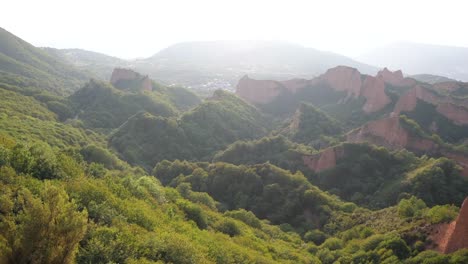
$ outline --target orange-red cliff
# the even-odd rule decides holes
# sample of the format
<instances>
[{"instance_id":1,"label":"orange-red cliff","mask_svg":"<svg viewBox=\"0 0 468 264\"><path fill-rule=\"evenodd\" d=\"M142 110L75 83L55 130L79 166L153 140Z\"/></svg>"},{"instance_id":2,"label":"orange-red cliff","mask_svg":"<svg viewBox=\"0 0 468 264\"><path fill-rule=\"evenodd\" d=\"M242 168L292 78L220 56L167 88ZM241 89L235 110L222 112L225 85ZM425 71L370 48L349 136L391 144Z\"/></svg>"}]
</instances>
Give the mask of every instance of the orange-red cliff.
<instances>
[{"instance_id":1,"label":"orange-red cliff","mask_svg":"<svg viewBox=\"0 0 468 264\"><path fill-rule=\"evenodd\" d=\"M344 153L343 147L340 146L328 148L317 154L313 155L307 155L302 157L303 163L307 166L312 170L316 172L319 172L336 166L336 163L339 158L343 157Z\"/></svg>"},{"instance_id":2,"label":"orange-red cliff","mask_svg":"<svg viewBox=\"0 0 468 264\"><path fill-rule=\"evenodd\" d=\"M460 249L468 248L468 196L464 201L462 205L457 219L449 224L443 224L439 225L434 229L430 235L431 240L436 244L436 250L443 253L451 253L456 251Z\"/></svg>"},{"instance_id":3,"label":"orange-red cliff","mask_svg":"<svg viewBox=\"0 0 468 264\"><path fill-rule=\"evenodd\" d=\"M468 159L464 155L445 148L429 138L425 138L415 135L407 130L400 123L399 115L393 115L390 117L369 122L361 127L350 132L346 136L346 140L349 142L358 143L367 142L393 149L401 149L405 148L418 153L424 153L442 155L454 160L462 167L462 175L468 176Z\"/></svg>"},{"instance_id":4,"label":"orange-red cliff","mask_svg":"<svg viewBox=\"0 0 468 264\"><path fill-rule=\"evenodd\" d=\"M388 105L391 101L385 92L385 84L386 80L393 82L405 82L406 78L398 79L398 77L391 78L391 72L387 70L374 77L366 75L362 75L358 70L350 67L342 66L338 66L329 70L320 76L311 80L296 79L285 81L259 80L254 80L244 76L239 82L236 88L236 93L241 97L254 104L265 104L270 102L284 92L294 93L301 89L314 88L309 87L317 85L328 87L336 91L346 92L346 98L342 98L344 102L350 98L364 97L366 101L362 109L366 113L370 113L378 111Z\"/></svg>"}]
</instances>

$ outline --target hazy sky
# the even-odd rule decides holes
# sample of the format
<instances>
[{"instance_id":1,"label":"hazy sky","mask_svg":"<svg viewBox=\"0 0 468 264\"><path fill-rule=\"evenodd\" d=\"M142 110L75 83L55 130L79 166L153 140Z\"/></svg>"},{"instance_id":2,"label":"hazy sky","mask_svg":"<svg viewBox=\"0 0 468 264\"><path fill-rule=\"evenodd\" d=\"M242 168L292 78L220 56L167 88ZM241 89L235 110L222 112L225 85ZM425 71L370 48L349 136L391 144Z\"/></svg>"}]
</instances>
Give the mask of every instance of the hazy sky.
<instances>
[{"instance_id":1,"label":"hazy sky","mask_svg":"<svg viewBox=\"0 0 468 264\"><path fill-rule=\"evenodd\" d=\"M124 58L147 57L176 42L190 41L235 39L284 40L323 50L331 51L349 56L356 56L374 47L397 41L407 41L468 47L467 20L468 1L444 0L437 1L427 0L358 0L288 1L238 0L227 1L221 0L152 0L130 0L126 1L88 0L71 1L67 0L4 0L1 4L0 26L37 46L47 46L61 48L81 48L100 52Z\"/></svg>"}]
</instances>

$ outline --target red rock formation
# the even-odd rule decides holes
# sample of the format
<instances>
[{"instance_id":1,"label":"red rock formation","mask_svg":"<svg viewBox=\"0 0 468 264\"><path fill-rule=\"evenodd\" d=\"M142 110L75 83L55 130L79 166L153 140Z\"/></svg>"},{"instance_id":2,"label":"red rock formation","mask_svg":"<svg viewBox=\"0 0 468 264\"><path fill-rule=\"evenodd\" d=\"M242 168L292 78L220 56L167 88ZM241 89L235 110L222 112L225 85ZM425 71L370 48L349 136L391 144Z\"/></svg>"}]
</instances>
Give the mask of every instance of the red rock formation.
<instances>
[{"instance_id":1,"label":"red rock formation","mask_svg":"<svg viewBox=\"0 0 468 264\"><path fill-rule=\"evenodd\" d=\"M416 106L418 99L434 105L436 105L443 100L435 94L429 90L419 85L417 85L400 97L395 106L394 113L398 114L402 112L409 112L413 110Z\"/></svg>"},{"instance_id":2,"label":"red rock formation","mask_svg":"<svg viewBox=\"0 0 468 264\"><path fill-rule=\"evenodd\" d=\"M386 68L382 69L384 70L379 71L376 77L381 79L385 82L395 86L405 87L409 87L413 86L417 83L414 79L408 78L404 78L403 74L401 70L399 70L392 72L390 71Z\"/></svg>"},{"instance_id":3,"label":"red rock formation","mask_svg":"<svg viewBox=\"0 0 468 264\"><path fill-rule=\"evenodd\" d=\"M363 112L370 113L380 110L386 106L391 100L385 93L385 83L380 79L369 76L367 76L363 83L361 80L361 75L357 69L344 66L339 66L328 70L329 71L317 78L311 80L299 79L294 79L285 81L259 80L254 80L244 76L237 85L236 92L239 96L252 103L257 104L263 104L271 102L275 98L283 91L287 91L294 93L311 85L322 84L327 86L336 91L343 91L347 93L347 98L352 97L356 98L362 96L366 98L366 102L363 108Z\"/></svg>"},{"instance_id":4,"label":"red rock formation","mask_svg":"<svg viewBox=\"0 0 468 264\"><path fill-rule=\"evenodd\" d=\"M343 66L339 66L334 68L329 69L326 73L320 76L319 78L324 81L333 89L337 91L346 91L348 94L348 96L358 97L361 92L361 84L362 86L361 76L360 72L354 68Z\"/></svg>"},{"instance_id":5,"label":"red rock formation","mask_svg":"<svg viewBox=\"0 0 468 264\"><path fill-rule=\"evenodd\" d=\"M468 196L464 201L462 205L457 219L449 224L440 224L434 227L429 237L436 245L436 250L443 253L451 253L456 251L460 249L468 248Z\"/></svg>"},{"instance_id":6,"label":"red rock formation","mask_svg":"<svg viewBox=\"0 0 468 264\"><path fill-rule=\"evenodd\" d=\"M387 147L393 149L398 149L405 148L421 152L426 152L437 148L436 143L430 140L413 136L407 130L400 126L399 116L393 116L391 117L377 120L368 123L360 128L354 130L347 134L347 141L356 143L367 142Z\"/></svg>"},{"instance_id":7,"label":"red rock formation","mask_svg":"<svg viewBox=\"0 0 468 264\"><path fill-rule=\"evenodd\" d=\"M456 104L460 104L462 105L467 104L463 101L456 102L454 99L446 96L441 96L436 94L428 89L418 85L413 88L400 97L395 106L394 111L395 114L399 114L402 112L411 112L416 107L418 99L420 100L436 106L436 110L441 114L458 125L468 125L468 108Z\"/></svg>"},{"instance_id":8,"label":"red rock formation","mask_svg":"<svg viewBox=\"0 0 468 264\"><path fill-rule=\"evenodd\" d=\"M434 84L433 87L438 90L442 90L452 92L457 90L461 87L459 83L454 81L449 81L447 82L443 82Z\"/></svg>"},{"instance_id":9,"label":"red rock formation","mask_svg":"<svg viewBox=\"0 0 468 264\"><path fill-rule=\"evenodd\" d=\"M468 157L462 154L446 149L429 139L423 138L413 135L400 125L399 117L394 115L391 117L370 122L363 126L348 133L346 136L348 142L358 143L367 142L393 149L401 149L405 148L411 151L422 153L437 153L453 160L462 167L461 175L468 177Z\"/></svg>"},{"instance_id":10,"label":"red rock formation","mask_svg":"<svg viewBox=\"0 0 468 264\"><path fill-rule=\"evenodd\" d=\"M302 158L305 165L309 167L312 171L319 172L333 167L337 165L336 164L337 159L338 159L344 155L344 149L341 147L331 147L333 148L328 148L318 154L312 155L303 156Z\"/></svg>"},{"instance_id":11,"label":"red rock formation","mask_svg":"<svg viewBox=\"0 0 468 264\"><path fill-rule=\"evenodd\" d=\"M246 75L240 79L237 85L236 90L236 94L249 102L256 104L263 104L267 103L271 101L279 95L285 89L281 83L277 81L267 80L257 80L251 79Z\"/></svg>"},{"instance_id":12,"label":"red rock formation","mask_svg":"<svg viewBox=\"0 0 468 264\"><path fill-rule=\"evenodd\" d=\"M437 106L436 110L438 112L454 122L455 124L460 125L468 125L468 109L449 103L442 103Z\"/></svg>"},{"instance_id":13,"label":"red rock formation","mask_svg":"<svg viewBox=\"0 0 468 264\"><path fill-rule=\"evenodd\" d=\"M148 76L143 76L140 74L130 69L119 68L115 68L112 73L110 82L114 85L116 85L119 81L124 80L134 80L141 81L141 85L140 90L143 91L152 91L152 85L151 81Z\"/></svg>"},{"instance_id":14,"label":"red rock formation","mask_svg":"<svg viewBox=\"0 0 468 264\"><path fill-rule=\"evenodd\" d=\"M458 216L455 222L453 230L449 237L445 248L444 253L451 253L464 248L468 248L468 196L464 201L461 208Z\"/></svg>"},{"instance_id":15,"label":"red rock formation","mask_svg":"<svg viewBox=\"0 0 468 264\"><path fill-rule=\"evenodd\" d=\"M362 87L360 95L366 98L365 106L364 104L363 109L364 113L370 113L378 111L382 109L391 102L390 98L386 95L385 90L385 85L382 79L370 76L367 76L364 81Z\"/></svg>"},{"instance_id":16,"label":"red rock formation","mask_svg":"<svg viewBox=\"0 0 468 264\"><path fill-rule=\"evenodd\" d=\"M285 88L293 93L294 93L298 90L302 89L307 86L311 84L311 80L301 79L293 79L289 80L283 81L281 83Z\"/></svg>"},{"instance_id":17,"label":"red rock formation","mask_svg":"<svg viewBox=\"0 0 468 264\"><path fill-rule=\"evenodd\" d=\"M380 145L391 148L401 148L405 147L408 141L408 133L400 126L399 121L399 116L391 117L390 118L382 119L370 122L358 129L354 130L347 134L347 141L356 143L367 142Z\"/></svg>"}]
</instances>

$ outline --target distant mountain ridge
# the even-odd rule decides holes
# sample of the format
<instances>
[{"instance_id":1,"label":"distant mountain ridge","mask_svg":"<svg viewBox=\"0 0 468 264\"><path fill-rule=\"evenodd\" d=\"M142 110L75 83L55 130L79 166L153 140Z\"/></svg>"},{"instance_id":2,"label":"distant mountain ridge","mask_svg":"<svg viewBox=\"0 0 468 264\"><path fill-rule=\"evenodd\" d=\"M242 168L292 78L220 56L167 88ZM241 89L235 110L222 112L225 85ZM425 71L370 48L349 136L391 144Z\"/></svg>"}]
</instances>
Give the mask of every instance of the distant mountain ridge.
<instances>
[{"instance_id":1,"label":"distant mountain ridge","mask_svg":"<svg viewBox=\"0 0 468 264\"><path fill-rule=\"evenodd\" d=\"M357 60L374 65L382 67L398 68L409 74L430 74L444 76L457 80L468 81L468 48L414 43L401 42L403 43L396 43L379 48L371 52L362 55L356 58Z\"/></svg>"},{"instance_id":2,"label":"distant mountain ridge","mask_svg":"<svg viewBox=\"0 0 468 264\"><path fill-rule=\"evenodd\" d=\"M201 41L199 42L185 42L172 45L148 58L129 61L98 53L77 49L46 49L54 54L59 54L77 67L97 73L101 79L108 79L114 67L120 67L131 68L165 84L177 84L199 89L231 89L239 78L246 74L258 78L288 79L295 78L311 78L328 69L340 65L345 65L359 69L363 73L373 74L377 72L377 68L356 61L350 58L334 53L321 51L290 43L274 41Z\"/></svg>"}]
</instances>

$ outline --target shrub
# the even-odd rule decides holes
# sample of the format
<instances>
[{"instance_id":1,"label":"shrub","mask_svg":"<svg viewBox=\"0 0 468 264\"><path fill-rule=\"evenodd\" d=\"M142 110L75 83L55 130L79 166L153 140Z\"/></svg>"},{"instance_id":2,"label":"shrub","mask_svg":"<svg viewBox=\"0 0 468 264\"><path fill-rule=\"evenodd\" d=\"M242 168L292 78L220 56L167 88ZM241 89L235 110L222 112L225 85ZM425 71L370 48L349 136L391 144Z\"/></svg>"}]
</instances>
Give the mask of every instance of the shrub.
<instances>
[{"instance_id":1,"label":"shrub","mask_svg":"<svg viewBox=\"0 0 468 264\"><path fill-rule=\"evenodd\" d=\"M199 228L202 229L206 229L208 225L207 222L207 218L203 210L198 206L189 202L185 201L179 200L177 204L183 211L188 219L194 221Z\"/></svg>"},{"instance_id":2,"label":"shrub","mask_svg":"<svg viewBox=\"0 0 468 264\"><path fill-rule=\"evenodd\" d=\"M327 235L323 232L317 229L313 230L311 230L305 233L304 238L304 240L309 242L313 242L317 245L321 245L327 238Z\"/></svg>"},{"instance_id":3,"label":"shrub","mask_svg":"<svg viewBox=\"0 0 468 264\"><path fill-rule=\"evenodd\" d=\"M430 223L435 224L443 222L448 222L453 220L457 217L458 213L457 207L449 205L437 205L428 210L425 216Z\"/></svg>"},{"instance_id":4,"label":"shrub","mask_svg":"<svg viewBox=\"0 0 468 264\"><path fill-rule=\"evenodd\" d=\"M240 210L228 211L224 215L234 218L243 222L246 224L255 228L261 228L261 221L251 212L244 209L238 209Z\"/></svg>"},{"instance_id":5,"label":"shrub","mask_svg":"<svg viewBox=\"0 0 468 264\"><path fill-rule=\"evenodd\" d=\"M414 197L412 197L408 199L403 199L399 202L398 207L398 212L400 216L405 217L410 217L419 216L423 213L421 211L427 207L423 200L417 198L413 196Z\"/></svg>"},{"instance_id":6,"label":"shrub","mask_svg":"<svg viewBox=\"0 0 468 264\"><path fill-rule=\"evenodd\" d=\"M228 219L223 219L216 223L215 228L216 230L228 235L231 237L242 234L241 233L241 231L236 222L232 220Z\"/></svg>"}]
</instances>

